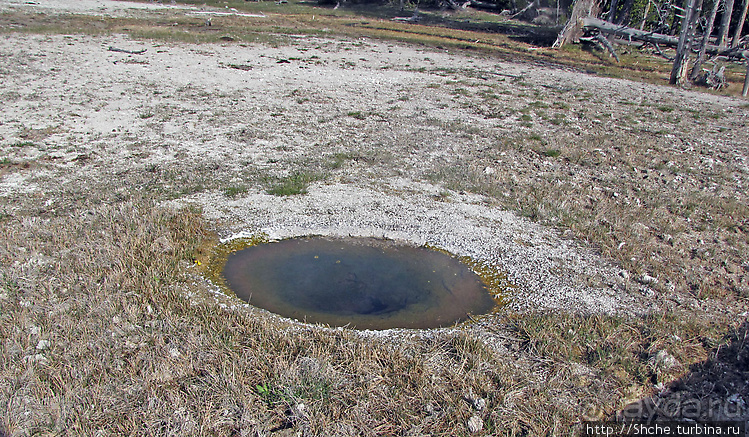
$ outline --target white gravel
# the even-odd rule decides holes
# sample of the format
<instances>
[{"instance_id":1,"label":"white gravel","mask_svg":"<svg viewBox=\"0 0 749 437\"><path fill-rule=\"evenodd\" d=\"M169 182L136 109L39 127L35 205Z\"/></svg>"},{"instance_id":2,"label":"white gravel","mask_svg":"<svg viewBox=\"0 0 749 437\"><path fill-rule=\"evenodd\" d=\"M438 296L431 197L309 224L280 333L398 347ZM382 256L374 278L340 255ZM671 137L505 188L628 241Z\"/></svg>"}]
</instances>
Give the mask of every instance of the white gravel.
<instances>
[{"instance_id":1,"label":"white gravel","mask_svg":"<svg viewBox=\"0 0 749 437\"><path fill-rule=\"evenodd\" d=\"M192 10L199 8L182 5L173 5L168 2L133 2L110 0L4 0L0 2L0 11L4 10L13 9L31 10L37 12L69 13L93 15L101 15L122 16L130 14L138 10L165 10L188 9Z\"/></svg>"},{"instance_id":2,"label":"white gravel","mask_svg":"<svg viewBox=\"0 0 749 437\"><path fill-rule=\"evenodd\" d=\"M605 94L608 99L663 101L680 106L718 104L737 109L742 101L621 80L581 75L575 72L364 39L279 36L288 42L275 46L259 44L193 44L138 40L120 35L83 36L3 34L0 38L0 79L5 95L0 130L2 151L16 162L42 160L46 163L0 176L0 196L35 195L42 202L54 202L43 195L50 186L83 179L87 185L112 184L112 173L144 172L149 166L180 174L201 171L205 162L218 168L209 178L241 183L245 168L275 176L287 175L297 164L340 152L373 153L372 160L349 161L331 179L312 185L306 195L279 197L267 194L255 184L240 199L231 199L215 188L171 202L200 204L225 238L241 233L266 233L274 238L313 235L386 237L419 245L427 243L498 266L518 288L509 307L520 311L552 309L606 313L657 310L646 297L628 287L626 276L592 251L552 230L497 208L481 196L464 194L421 182L432 168L449 168L449 162L476 162L477 170L491 176L496 165L512 166L511 149L506 163L480 161L482 151L501 144L502 136L525 129L519 117L507 115L500 119L479 115L455 93L461 86L479 88L471 81L494 86L500 111L516 111L544 96L523 95L507 77L518 75L532 88L547 93L546 85L589 92L566 96L570 106L585 97L585 107L609 105L597 96ZM0 8L43 8L81 13L133 13L129 9L172 8L168 5L91 0L73 2L0 0ZM593 128L592 117L577 117L573 106L568 115L569 125L551 127L550 137ZM29 147L17 147L27 131L40 132ZM133 50L148 49L142 56L109 51L111 46ZM165 191L182 189L165 179L158 182ZM361 111L367 119L351 118L350 111Z\"/></svg>"},{"instance_id":3,"label":"white gravel","mask_svg":"<svg viewBox=\"0 0 749 437\"><path fill-rule=\"evenodd\" d=\"M398 179L389 181L378 189L344 184L314 185L306 195L279 197L259 192L249 194L240 199L228 201L221 193L204 193L180 200L175 203L195 202L200 205L208 219L231 224L223 240L267 234L273 240L307 235L371 237L386 238L416 245L427 244L441 248L460 256L468 256L506 273L509 279L518 289L509 296L509 308L520 311L560 309L590 313L642 312L636 298L624 291L615 267L609 265L594 253L581 247L571 240L564 239L554 230L533 223L512 213L489 206L482 196L452 193L445 202L431 198L441 191L439 187ZM586 283L592 280L602 286L592 287Z\"/></svg>"}]
</instances>

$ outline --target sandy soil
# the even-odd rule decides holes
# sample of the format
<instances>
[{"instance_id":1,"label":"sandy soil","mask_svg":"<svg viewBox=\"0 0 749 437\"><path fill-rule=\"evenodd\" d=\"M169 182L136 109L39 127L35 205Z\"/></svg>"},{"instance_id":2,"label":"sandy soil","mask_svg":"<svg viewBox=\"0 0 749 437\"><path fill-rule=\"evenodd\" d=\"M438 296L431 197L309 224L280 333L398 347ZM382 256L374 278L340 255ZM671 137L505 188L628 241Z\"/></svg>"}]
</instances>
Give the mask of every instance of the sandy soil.
<instances>
[{"instance_id":1,"label":"sandy soil","mask_svg":"<svg viewBox=\"0 0 749 437\"><path fill-rule=\"evenodd\" d=\"M0 10L30 10L43 13L70 13L94 15L105 15L120 16L130 14L138 10L171 10L188 9L193 10L198 8L186 6L152 1L147 3L131 2L127 2L112 0L79 0L74 2L57 0L26 1L14 0L5 0L0 5Z\"/></svg>"},{"instance_id":2,"label":"sandy soil","mask_svg":"<svg viewBox=\"0 0 749 437\"><path fill-rule=\"evenodd\" d=\"M64 208L66 185L82 185L97 190L157 189L174 204L198 203L221 236L266 233L275 238L309 234L374 236L435 245L498 267L518 289L511 302L516 309L563 308L596 312L653 309L648 288L632 283L628 274L568 237L499 208L492 200L430 183L430 174L468 166L489 179L498 169L519 168L515 177L536 177L555 164L543 160L529 172L513 149L486 158L485 151L496 147L506 137L532 131L518 111L536 101L563 100L556 110L568 120L563 126L549 124L543 132L551 147L572 137L621 121L629 109L611 109L616 102L643 102L724 114L722 121L728 131L742 125L739 100L525 64L506 63L487 58L362 39L358 40L278 35L278 44L190 44L137 41L124 36L5 35L0 35L0 150L17 165L5 169L0 180L0 194L7 199L24 197L46 209ZM11 8L51 9L79 13L127 14L134 8L167 8L171 6L94 0L75 2L0 2L0 10ZM305 195L282 197L266 194L264 181L287 177L299 171L321 175ZM686 123L680 136L662 133L662 143L682 148L684 135L702 136L707 141L721 141L729 134ZM500 104L486 108L463 96L478 95L481 89L493 92ZM746 156L726 145L726 158L746 167ZM227 187L241 187L240 196L226 196ZM133 51L146 50L142 55L111 51L111 47ZM6 212L14 214L30 206L19 203ZM133 177L143 185L130 185ZM500 117L485 115L498 110Z\"/></svg>"}]
</instances>

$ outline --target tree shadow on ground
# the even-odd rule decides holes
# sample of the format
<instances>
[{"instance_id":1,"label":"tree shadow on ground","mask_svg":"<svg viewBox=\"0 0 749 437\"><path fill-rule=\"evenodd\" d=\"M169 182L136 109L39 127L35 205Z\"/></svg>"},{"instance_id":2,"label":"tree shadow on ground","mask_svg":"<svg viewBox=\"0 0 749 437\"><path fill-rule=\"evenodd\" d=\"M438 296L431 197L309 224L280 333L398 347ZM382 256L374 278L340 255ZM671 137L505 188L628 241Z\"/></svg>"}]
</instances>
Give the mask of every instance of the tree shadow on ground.
<instances>
[{"instance_id":1,"label":"tree shadow on ground","mask_svg":"<svg viewBox=\"0 0 749 437\"><path fill-rule=\"evenodd\" d=\"M727 421L749 421L749 322L744 322L739 328L727 335L726 342L715 349L708 360L692 365L686 375L670 384L662 391L655 395L630 404L616 414L616 421L680 421L684 420L700 422Z\"/></svg>"}]
</instances>

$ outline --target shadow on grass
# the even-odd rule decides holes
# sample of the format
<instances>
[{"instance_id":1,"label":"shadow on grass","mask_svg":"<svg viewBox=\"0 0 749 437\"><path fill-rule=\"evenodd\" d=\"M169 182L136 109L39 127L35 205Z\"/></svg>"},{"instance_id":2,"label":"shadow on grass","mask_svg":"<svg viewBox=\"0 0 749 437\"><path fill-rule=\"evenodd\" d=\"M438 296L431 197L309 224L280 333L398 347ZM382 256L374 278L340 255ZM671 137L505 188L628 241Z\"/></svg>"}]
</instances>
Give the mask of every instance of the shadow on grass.
<instances>
[{"instance_id":1,"label":"shadow on grass","mask_svg":"<svg viewBox=\"0 0 749 437\"><path fill-rule=\"evenodd\" d=\"M552 46L562 26L539 26L515 20L510 20L498 14L470 9L464 12L453 12L427 8L419 8L419 26L427 26L464 31L504 35L519 42L545 46ZM340 8L365 18L384 20L390 20L395 17L409 17L414 13L413 9L400 10L397 4L383 3L349 3ZM320 3L316 1L302 1L298 3L312 8L327 9L332 10L336 2L332 4ZM353 22L350 26L355 26L358 24ZM359 25L367 25L372 23L362 23Z\"/></svg>"},{"instance_id":2,"label":"shadow on grass","mask_svg":"<svg viewBox=\"0 0 749 437\"><path fill-rule=\"evenodd\" d=\"M693 364L686 375L670 384L662 391L655 395L630 404L616 414L617 421L691 421L702 422L725 421L749 421L749 322L744 322L739 328L728 334L725 342L714 349L707 361Z\"/></svg>"}]
</instances>

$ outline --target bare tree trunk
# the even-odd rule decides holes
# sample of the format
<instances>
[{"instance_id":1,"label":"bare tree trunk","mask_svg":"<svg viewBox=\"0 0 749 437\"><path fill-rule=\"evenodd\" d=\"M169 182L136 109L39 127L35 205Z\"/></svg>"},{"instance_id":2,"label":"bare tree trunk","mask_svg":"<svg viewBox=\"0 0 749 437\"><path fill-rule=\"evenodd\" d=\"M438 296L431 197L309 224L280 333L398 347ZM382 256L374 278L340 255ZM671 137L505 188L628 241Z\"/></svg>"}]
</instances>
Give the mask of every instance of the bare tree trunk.
<instances>
[{"instance_id":1,"label":"bare tree trunk","mask_svg":"<svg viewBox=\"0 0 749 437\"><path fill-rule=\"evenodd\" d=\"M743 10L732 39L731 48L737 46L739 41L741 37L741 32L742 32L749 8L749 0L744 0L743 5Z\"/></svg>"},{"instance_id":2,"label":"bare tree trunk","mask_svg":"<svg viewBox=\"0 0 749 437\"><path fill-rule=\"evenodd\" d=\"M621 13L617 14L614 22L612 23L619 24L625 24L629 17L632 8L634 4L634 0L626 0L622 9Z\"/></svg>"},{"instance_id":3,"label":"bare tree trunk","mask_svg":"<svg viewBox=\"0 0 749 437\"><path fill-rule=\"evenodd\" d=\"M682 85L686 83L686 77L690 44L693 32L693 25L695 21L695 17L699 15L698 11L701 7L702 0L686 0L685 14L683 19L676 53L670 78L670 84Z\"/></svg>"},{"instance_id":4,"label":"bare tree trunk","mask_svg":"<svg viewBox=\"0 0 749 437\"><path fill-rule=\"evenodd\" d=\"M747 97L747 95L749 92L749 56L747 56L746 59L747 66L747 70L743 87L742 94L743 97Z\"/></svg>"},{"instance_id":5,"label":"bare tree trunk","mask_svg":"<svg viewBox=\"0 0 749 437\"><path fill-rule=\"evenodd\" d=\"M601 8L599 0L576 0L570 17L567 23L558 36L553 46L555 48L561 47L569 43L577 42L582 34L582 19L588 17L597 17Z\"/></svg>"},{"instance_id":6,"label":"bare tree trunk","mask_svg":"<svg viewBox=\"0 0 749 437\"><path fill-rule=\"evenodd\" d=\"M607 21L614 23L616 13L616 9L618 5L618 0L612 0L607 18Z\"/></svg>"},{"instance_id":7,"label":"bare tree trunk","mask_svg":"<svg viewBox=\"0 0 749 437\"><path fill-rule=\"evenodd\" d=\"M641 21L639 26L639 30L643 30L646 23L647 18L650 11L652 0L649 0L646 6L643 16L642 21ZM749 0L745 0L745 1L749 1Z\"/></svg>"},{"instance_id":8,"label":"bare tree trunk","mask_svg":"<svg viewBox=\"0 0 749 437\"><path fill-rule=\"evenodd\" d=\"M718 37L717 44L718 45L723 47L727 45L727 37L729 33L730 24L733 11L734 0L725 0L725 5Z\"/></svg>"},{"instance_id":9,"label":"bare tree trunk","mask_svg":"<svg viewBox=\"0 0 749 437\"><path fill-rule=\"evenodd\" d=\"M690 75L690 79L694 81L700 72L701 66L704 60L710 36L714 27L714 23L718 10L722 0L714 0L713 7L709 19L708 17L707 27L704 34L698 55Z\"/></svg>"}]
</instances>

